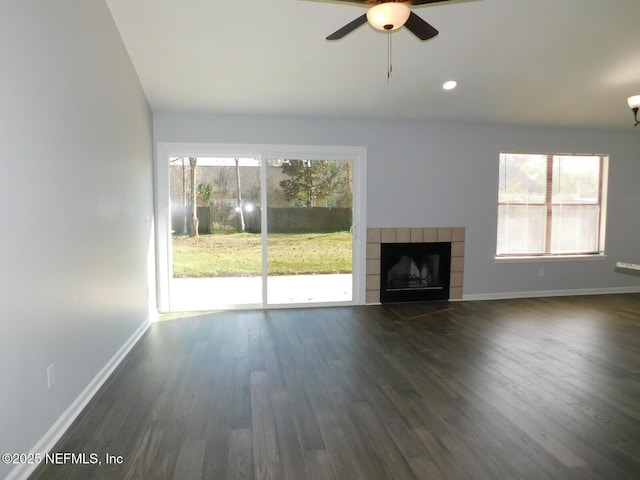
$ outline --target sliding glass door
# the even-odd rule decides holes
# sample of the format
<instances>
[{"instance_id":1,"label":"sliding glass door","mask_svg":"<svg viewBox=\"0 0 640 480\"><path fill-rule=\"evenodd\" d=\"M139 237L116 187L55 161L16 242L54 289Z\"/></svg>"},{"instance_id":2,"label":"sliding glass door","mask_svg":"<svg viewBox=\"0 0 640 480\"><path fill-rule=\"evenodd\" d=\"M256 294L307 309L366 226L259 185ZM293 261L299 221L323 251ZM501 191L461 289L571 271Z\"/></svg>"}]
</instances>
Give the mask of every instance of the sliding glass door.
<instances>
[{"instance_id":1,"label":"sliding glass door","mask_svg":"<svg viewBox=\"0 0 640 480\"><path fill-rule=\"evenodd\" d=\"M183 157L170 157L171 243L172 249L171 310L178 311L214 309L229 306L262 305L262 245L260 229L261 163L258 158L234 157Z\"/></svg>"},{"instance_id":2,"label":"sliding glass door","mask_svg":"<svg viewBox=\"0 0 640 480\"><path fill-rule=\"evenodd\" d=\"M267 303L274 305L302 303L350 302L353 297L353 241L351 230L353 219L353 168L351 160L332 160L289 158L279 158L266 160L267 180Z\"/></svg>"},{"instance_id":3,"label":"sliding glass door","mask_svg":"<svg viewBox=\"0 0 640 480\"><path fill-rule=\"evenodd\" d=\"M159 160L165 155L165 177L159 176L159 187L167 184L166 199L157 203L167 206L167 215L158 215L158 232L166 231L166 237L158 236L159 311L195 311L235 308L356 303L360 287L354 274L359 270L364 275L363 249L355 239L362 189L357 182L359 164L364 159L350 150L342 154L318 148L312 151L269 153L268 148L257 149L250 155L242 149L226 151L222 154L212 154L200 146L199 151L181 155L177 147L159 149ZM163 265L163 250L168 261Z\"/></svg>"}]
</instances>

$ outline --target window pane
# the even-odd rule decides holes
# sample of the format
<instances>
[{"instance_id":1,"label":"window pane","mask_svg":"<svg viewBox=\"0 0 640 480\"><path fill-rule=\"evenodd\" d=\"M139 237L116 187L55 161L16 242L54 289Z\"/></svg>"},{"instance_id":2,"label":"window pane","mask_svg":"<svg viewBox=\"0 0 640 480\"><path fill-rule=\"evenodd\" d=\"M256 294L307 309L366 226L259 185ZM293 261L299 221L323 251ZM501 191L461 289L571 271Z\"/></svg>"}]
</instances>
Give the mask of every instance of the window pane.
<instances>
[{"instance_id":1,"label":"window pane","mask_svg":"<svg viewBox=\"0 0 640 480\"><path fill-rule=\"evenodd\" d=\"M599 195L600 158L596 156L555 156L553 164L552 199L552 203L564 203L597 204Z\"/></svg>"},{"instance_id":2,"label":"window pane","mask_svg":"<svg viewBox=\"0 0 640 480\"><path fill-rule=\"evenodd\" d=\"M498 224L497 255L514 254L539 254L544 253L545 243L545 228L546 210L544 206L500 205L498 209Z\"/></svg>"},{"instance_id":3,"label":"window pane","mask_svg":"<svg viewBox=\"0 0 640 480\"><path fill-rule=\"evenodd\" d=\"M566 255L602 252L605 246L601 243L604 236L600 229L605 215L608 157L598 155L553 155L501 153L499 160L498 220L497 255Z\"/></svg>"},{"instance_id":4,"label":"window pane","mask_svg":"<svg viewBox=\"0 0 640 480\"><path fill-rule=\"evenodd\" d=\"M554 206L552 209L552 228L551 251L555 254L578 253L590 253L598 251L598 242L599 234L598 230L600 209L597 205L587 205L583 206Z\"/></svg>"},{"instance_id":5,"label":"window pane","mask_svg":"<svg viewBox=\"0 0 640 480\"><path fill-rule=\"evenodd\" d=\"M501 154L500 159L499 182L499 203L544 203L546 192L546 164L547 156L541 155Z\"/></svg>"}]
</instances>

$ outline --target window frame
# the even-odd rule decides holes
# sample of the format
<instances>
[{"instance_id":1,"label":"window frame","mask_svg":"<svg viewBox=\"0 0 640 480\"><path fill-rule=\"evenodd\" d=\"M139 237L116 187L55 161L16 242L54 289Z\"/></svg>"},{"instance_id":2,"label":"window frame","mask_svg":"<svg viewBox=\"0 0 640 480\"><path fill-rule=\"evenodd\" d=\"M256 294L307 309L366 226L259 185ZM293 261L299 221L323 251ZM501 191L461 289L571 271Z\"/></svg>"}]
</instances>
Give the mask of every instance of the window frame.
<instances>
[{"instance_id":1,"label":"window frame","mask_svg":"<svg viewBox=\"0 0 640 480\"><path fill-rule=\"evenodd\" d=\"M606 259L605 246L608 175L608 168L609 154L581 153L541 153L506 151L500 151L499 156L498 168L500 168L500 159L506 155L537 156L546 156L546 177L544 202L500 202L500 192L498 192L496 215L496 236L495 257L496 261L505 262L536 260L571 259ZM545 208L544 225L545 232L544 245L544 251L539 253L498 253L499 242L500 210L500 206L524 206L536 204ZM551 247L553 235L552 229L553 223L553 208L558 206L579 207L599 207L597 231L597 250L580 252L553 252ZM599 161L598 188L597 202L591 203L563 202L553 202L554 164L554 159L560 157L597 157Z\"/></svg>"}]
</instances>

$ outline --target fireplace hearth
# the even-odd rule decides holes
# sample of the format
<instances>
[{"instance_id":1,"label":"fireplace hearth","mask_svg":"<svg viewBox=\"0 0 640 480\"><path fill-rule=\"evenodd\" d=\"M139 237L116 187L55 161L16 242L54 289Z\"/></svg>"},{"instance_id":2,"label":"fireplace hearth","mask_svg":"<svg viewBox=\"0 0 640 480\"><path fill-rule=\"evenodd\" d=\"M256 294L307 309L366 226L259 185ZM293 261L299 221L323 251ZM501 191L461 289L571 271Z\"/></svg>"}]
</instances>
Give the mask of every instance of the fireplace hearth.
<instances>
[{"instance_id":1,"label":"fireplace hearth","mask_svg":"<svg viewBox=\"0 0 640 480\"><path fill-rule=\"evenodd\" d=\"M440 301L449 299L451 255L451 242L424 242L420 243L381 243L380 299L382 303L415 302Z\"/></svg>"}]
</instances>

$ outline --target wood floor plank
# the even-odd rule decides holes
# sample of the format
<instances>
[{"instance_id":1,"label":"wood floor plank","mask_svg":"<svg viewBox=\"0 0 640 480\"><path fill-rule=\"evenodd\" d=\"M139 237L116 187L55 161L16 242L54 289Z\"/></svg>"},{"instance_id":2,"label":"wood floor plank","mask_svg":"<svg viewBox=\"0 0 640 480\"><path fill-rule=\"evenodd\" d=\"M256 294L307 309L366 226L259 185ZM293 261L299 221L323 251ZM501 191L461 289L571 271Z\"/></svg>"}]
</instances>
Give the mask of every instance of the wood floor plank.
<instances>
[{"instance_id":1,"label":"wood floor plank","mask_svg":"<svg viewBox=\"0 0 640 480\"><path fill-rule=\"evenodd\" d=\"M333 408L327 393L321 385L317 390L310 392L310 402L318 423L328 457L337 478L358 479L365 479L362 469L355 450L355 446L350 443L347 435L343 430L342 425Z\"/></svg>"},{"instance_id":2,"label":"wood floor plank","mask_svg":"<svg viewBox=\"0 0 640 480\"><path fill-rule=\"evenodd\" d=\"M310 480L332 480L337 479L328 454L326 450L313 450L304 452L305 462Z\"/></svg>"},{"instance_id":3,"label":"wood floor plank","mask_svg":"<svg viewBox=\"0 0 640 480\"><path fill-rule=\"evenodd\" d=\"M332 423L332 420L324 420L324 415L320 415L320 420L321 428L324 440L327 447L327 453L333 469L338 479L365 479L364 473L353 449L350 445L349 440L341 428L328 426Z\"/></svg>"},{"instance_id":4,"label":"wood floor plank","mask_svg":"<svg viewBox=\"0 0 640 480\"><path fill-rule=\"evenodd\" d=\"M366 431L374 448L380 459L384 468L388 474L389 478L394 479L400 478L408 480L417 478L411 465L411 459L406 457L376 414L369 404L365 402L361 402L355 406L360 419L361 424Z\"/></svg>"},{"instance_id":5,"label":"wood floor plank","mask_svg":"<svg viewBox=\"0 0 640 480\"><path fill-rule=\"evenodd\" d=\"M280 460L282 464L282 473L280 479L303 480L308 478L299 431L295 421L295 417L291 415L292 410L291 401L288 394L285 390L279 390L271 393L270 399L275 421L276 433L278 447L280 454Z\"/></svg>"},{"instance_id":6,"label":"wood floor plank","mask_svg":"<svg viewBox=\"0 0 640 480\"><path fill-rule=\"evenodd\" d=\"M127 467L122 478L125 480L130 480L142 478L170 478L172 475L173 467L163 455L164 451L162 447L162 437L165 426L161 421L154 420L147 423L144 429L140 434L139 439L135 448L128 456Z\"/></svg>"},{"instance_id":7,"label":"wood floor plank","mask_svg":"<svg viewBox=\"0 0 640 480\"><path fill-rule=\"evenodd\" d=\"M220 348L213 363L208 368L213 378L213 386L211 402L203 420L207 425L205 455L203 467L203 478L225 478L228 471L229 445L230 433L233 428L232 424L233 416L234 368L234 359L229 356L231 352L224 354Z\"/></svg>"},{"instance_id":8,"label":"wood floor plank","mask_svg":"<svg viewBox=\"0 0 640 480\"><path fill-rule=\"evenodd\" d=\"M183 442L180 447L175 467L171 478L174 480L193 479L197 479L201 478L206 444L205 440L191 440Z\"/></svg>"},{"instance_id":9,"label":"wood floor plank","mask_svg":"<svg viewBox=\"0 0 640 480\"><path fill-rule=\"evenodd\" d=\"M317 421L310 404L304 387L305 383L304 376L300 369L295 368L291 369L287 368L284 373L291 405L288 414L291 415L297 426L300 443L303 450L308 451L324 450L325 446L320 431Z\"/></svg>"},{"instance_id":10,"label":"wood floor plank","mask_svg":"<svg viewBox=\"0 0 640 480\"><path fill-rule=\"evenodd\" d=\"M277 440L275 422L268 391L268 382L266 372L252 372L251 377L252 434L252 445L254 460L254 479L259 480L277 480L282 478L282 469L279 446Z\"/></svg>"},{"instance_id":11,"label":"wood floor plank","mask_svg":"<svg viewBox=\"0 0 640 480\"><path fill-rule=\"evenodd\" d=\"M333 414L341 432L347 439L349 445L350 445L364 477L371 480L390 478L384 465L358 415L354 405L349 400L340 387L330 387L328 390L328 395Z\"/></svg>"},{"instance_id":12,"label":"wood floor plank","mask_svg":"<svg viewBox=\"0 0 640 480\"><path fill-rule=\"evenodd\" d=\"M227 476L227 480L251 480L254 478L253 443L251 429L236 429L231 431L228 463L229 467ZM184 478L193 478L191 477L181 477Z\"/></svg>"}]
</instances>

